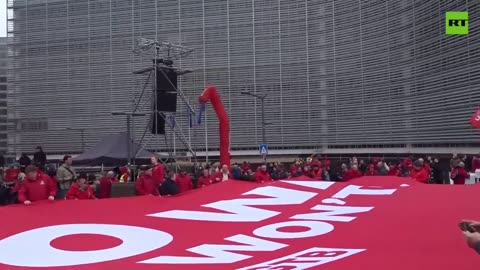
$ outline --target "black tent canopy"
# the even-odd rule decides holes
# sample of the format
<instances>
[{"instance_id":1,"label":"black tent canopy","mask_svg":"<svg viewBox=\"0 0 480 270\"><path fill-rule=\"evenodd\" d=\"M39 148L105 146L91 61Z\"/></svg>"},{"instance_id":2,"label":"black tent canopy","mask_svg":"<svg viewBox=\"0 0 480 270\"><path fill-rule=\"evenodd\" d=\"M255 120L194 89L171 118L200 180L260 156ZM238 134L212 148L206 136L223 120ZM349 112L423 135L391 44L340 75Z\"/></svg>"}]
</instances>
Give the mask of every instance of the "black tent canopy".
<instances>
[{"instance_id":1,"label":"black tent canopy","mask_svg":"<svg viewBox=\"0 0 480 270\"><path fill-rule=\"evenodd\" d=\"M97 144L80 155L74 158L75 163L94 165L120 165L120 163L126 163L127 159L127 137L126 133L120 133L118 134L105 136ZM154 155L151 152L141 149L141 147L130 138L131 142L131 151L132 159L141 160L147 160Z\"/></svg>"}]
</instances>

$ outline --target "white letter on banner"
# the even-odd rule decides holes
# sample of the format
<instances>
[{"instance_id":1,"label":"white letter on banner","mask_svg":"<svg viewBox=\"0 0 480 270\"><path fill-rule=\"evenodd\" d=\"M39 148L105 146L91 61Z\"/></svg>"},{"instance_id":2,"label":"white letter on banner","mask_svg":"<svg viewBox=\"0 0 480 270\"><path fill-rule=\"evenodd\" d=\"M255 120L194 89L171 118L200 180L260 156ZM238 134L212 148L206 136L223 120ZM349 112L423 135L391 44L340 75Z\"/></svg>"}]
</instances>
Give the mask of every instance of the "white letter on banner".
<instances>
[{"instance_id":1,"label":"white letter on banner","mask_svg":"<svg viewBox=\"0 0 480 270\"><path fill-rule=\"evenodd\" d=\"M354 185L349 185L334 195L333 198L343 199L349 196L350 195L389 195L393 194L396 190L397 189L360 189L363 187Z\"/></svg>"},{"instance_id":2,"label":"white letter on banner","mask_svg":"<svg viewBox=\"0 0 480 270\"><path fill-rule=\"evenodd\" d=\"M230 237L224 239L226 240L242 244L244 245L231 245L206 244L188 249L187 251L205 256L207 257L167 256L161 256L143 261L138 263L151 264L222 264L233 263L247 259L253 256L230 252L231 251L275 251L289 246L285 244L273 242L241 234Z\"/></svg>"},{"instance_id":3,"label":"white letter on banner","mask_svg":"<svg viewBox=\"0 0 480 270\"><path fill-rule=\"evenodd\" d=\"M176 210L161 212L148 215L147 216L176 219L207 221L226 222L257 222L268 219L279 214L281 212L262 209L250 206L272 205L276 206L281 205L296 205L301 204L316 196L316 193L295 190L271 186L257 188L241 195L257 195L266 196L272 198L252 198L225 200L219 201L201 206L217 209L228 213L198 211Z\"/></svg>"},{"instance_id":4,"label":"white letter on banner","mask_svg":"<svg viewBox=\"0 0 480 270\"><path fill-rule=\"evenodd\" d=\"M310 220L335 221L342 222L349 222L357 218L353 216L337 216L340 215L367 212L373 209L373 207L361 207L339 206L317 205L310 210L325 211L329 212L310 213L304 214L299 214L291 217L291 219Z\"/></svg>"},{"instance_id":5,"label":"white letter on banner","mask_svg":"<svg viewBox=\"0 0 480 270\"><path fill-rule=\"evenodd\" d=\"M0 263L20 267L52 267L71 266L89 264L115 260L137 255L152 251L163 247L170 243L173 239L172 235L162 231L140 227L120 225L98 224L68 224L64 225L58 225L40 228L24 232L5 238L0 241ZM51 246L50 242L57 238L77 234L92 234L105 235L121 239L123 242L118 246L102 250L86 251L67 251L58 249Z\"/></svg>"},{"instance_id":6,"label":"white letter on banner","mask_svg":"<svg viewBox=\"0 0 480 270\"><path fill-rule=\"evenodd\" d=\"M313 237L323 235L330 232L334 229L334 226L328 223L316 221L288 221L267 225L257 229L252 233L258 236L266 238L287 239L293 239ZM278 230L278 229L287 227L304 227L309 229L307 231L297 232L283 232Z\"/></svg>"}]
</instances>

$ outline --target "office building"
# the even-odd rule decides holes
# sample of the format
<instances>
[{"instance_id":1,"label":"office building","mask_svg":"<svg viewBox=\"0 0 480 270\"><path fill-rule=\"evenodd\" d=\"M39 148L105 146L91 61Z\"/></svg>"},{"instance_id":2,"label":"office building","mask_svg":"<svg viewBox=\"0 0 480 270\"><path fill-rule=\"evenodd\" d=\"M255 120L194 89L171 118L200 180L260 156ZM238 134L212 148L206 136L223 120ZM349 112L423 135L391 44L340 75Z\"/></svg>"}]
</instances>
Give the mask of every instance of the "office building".
<instances>
[{"instance_id":1,"label":"office building","mask_svg":"<svg viewBox=\"0 0 480 270\"><path fill-rule=\"evenodd\" d=\"M248 96L241 96L241 90L266 94L267 136L270 149L282 152L307 152L316 149L340 153L396 151L404 152L408 149L448 149L452 147L479 147L480 133L469 127L468 119L480 103L480 47L479 24L480 13L478 1L396 0L343 1L323 0L262 0L256 1L234 0L162 0L156 1L96 0L9 0L9 32L15 52L12 58L12 71L15 75L11 110L17 129L14 133L17 151L31 151L36 145L43 145L47 152L79 152L81 145L80 129L85 129L85 142L89 147L104 135L125 130L125 118L110 115L112 111L131 110L134 98L139 96L146 77L131 72L150 66L151 57L132 54L136 39L141 38L169 41L193 48L195 52L174 64L196 71L183 77L179 84L194 106L205 84L217 86L231 120L231 148L234 153L243 150L258 154L258 144L262 143L260 103ZM217 120L210 107L207 112L207 133L203 125L189 130L185 106L178 104L178 120L190 141L201 151L208 145L210 151L218 150ZM470 28L469 35L445 35L445 15L446 11L469 11ZM140 139L149 119L135 118L135 137ZM163 137L146 140L150 149L163 144Z\"/></svg>"}]
</instances>

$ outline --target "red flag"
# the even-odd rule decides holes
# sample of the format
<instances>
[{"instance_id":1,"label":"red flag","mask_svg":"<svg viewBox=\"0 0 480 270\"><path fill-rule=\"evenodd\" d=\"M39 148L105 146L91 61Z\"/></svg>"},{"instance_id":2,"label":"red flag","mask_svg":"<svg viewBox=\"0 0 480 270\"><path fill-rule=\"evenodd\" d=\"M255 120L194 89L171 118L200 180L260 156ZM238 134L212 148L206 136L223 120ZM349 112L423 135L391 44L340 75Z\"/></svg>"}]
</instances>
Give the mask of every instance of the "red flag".
<instances>
[{"instance_id":1,"label":"red flag","mask_svg":"<svg viewBox=\"0 0 480 270\"><path fill-rule=\"evenodd\" d=\"M472 116L470 120L470 124L474 127L476 128L480 128L480 106Z\"/></svg>"}]
</instances>

